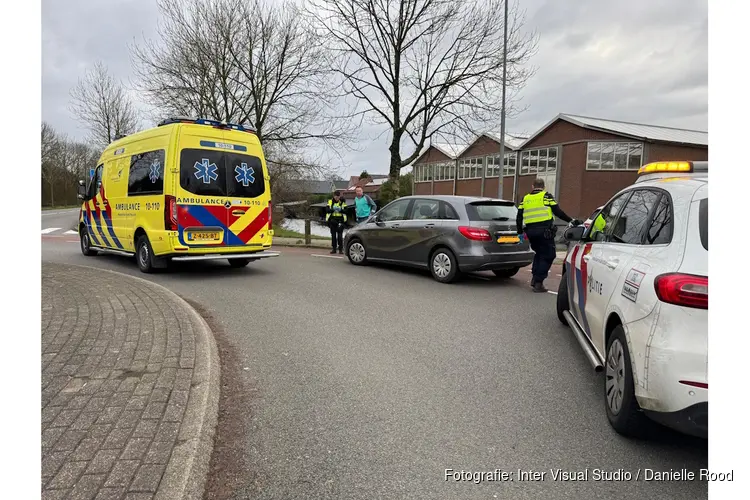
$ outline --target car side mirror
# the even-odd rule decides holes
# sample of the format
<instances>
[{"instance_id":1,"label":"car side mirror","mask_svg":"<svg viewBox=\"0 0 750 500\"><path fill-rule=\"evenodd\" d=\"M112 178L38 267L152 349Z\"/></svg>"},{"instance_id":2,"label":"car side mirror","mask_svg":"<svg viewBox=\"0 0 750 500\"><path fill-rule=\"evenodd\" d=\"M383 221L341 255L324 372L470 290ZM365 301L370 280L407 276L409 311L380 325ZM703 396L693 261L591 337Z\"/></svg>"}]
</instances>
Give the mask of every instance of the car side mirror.
<instances>
[{"instance_id":1,"label":"car side mirror","mask_svg":"<svg viewBox=\"0 0 750 500\"><path fill-rule=\"evenodd\" d=\"M380 226L384 226L385 224L383 220L382 219L380 214L375 214L377 215L373 216L372 220L376 225Z\"/></svg>"},{"instance_id":2,"label":"car side mirror","mask_svg":"<svg viewBox=\"0 0 750 500\"><path fill-rule=\"evenodd\" d=\"M577 226L566 229L563 238L568 242L581 241L584 233L586 229L584 226Z\"/></svg>"},{"instance_id":3,"label":"car side mirror","mask_svg":"<svg viewBox=\"0 0 750 500\"><path fill-rule=\"evenodd\" d=\"M77 192L77 198L80 200L85 200L86 196L86 188L85 183L82 179L78 181Z\"/></svg>"}]
</instances>

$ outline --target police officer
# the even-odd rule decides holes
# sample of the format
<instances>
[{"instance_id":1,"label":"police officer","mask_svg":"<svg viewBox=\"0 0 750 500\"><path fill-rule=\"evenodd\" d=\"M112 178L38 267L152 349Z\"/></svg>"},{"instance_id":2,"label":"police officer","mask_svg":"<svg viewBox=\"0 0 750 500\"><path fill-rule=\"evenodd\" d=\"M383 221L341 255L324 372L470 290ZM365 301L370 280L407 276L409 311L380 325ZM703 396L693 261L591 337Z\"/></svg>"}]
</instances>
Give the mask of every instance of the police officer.
<instances>
[{"instance_id":1,"label":"police officer","mask_svg":"<svg viewBox=\"0 0 750 500\"><path fill-rule=\"evenodd\" d=\"M562 211L552 195L544 190L545 185L543 179L538 178L533 181L533 190L523 198L518 210L516 222L519 236L525 231L531 247L535 254L532 266L532 278L531 282L534 292L546 292L543 282L547 278L549 270L556 256L554 216L578 226L580 221L571 218Z\"/></svg>"},{"instance_id":2,"label":"police officer","mask_svg":"<svg viewBox=\"0 0 750 500\"><path fill-rule=\"evenodd\" d=\"M347 217L345 212L346 204L341 198L341 194L338 190L333 193L333 198L328 200L328 204L326 210L326 220L331 230L332 247L331 254L335 254L338 247L338 253L343 254L343 232Z\"/></svg>"}]
</instances>

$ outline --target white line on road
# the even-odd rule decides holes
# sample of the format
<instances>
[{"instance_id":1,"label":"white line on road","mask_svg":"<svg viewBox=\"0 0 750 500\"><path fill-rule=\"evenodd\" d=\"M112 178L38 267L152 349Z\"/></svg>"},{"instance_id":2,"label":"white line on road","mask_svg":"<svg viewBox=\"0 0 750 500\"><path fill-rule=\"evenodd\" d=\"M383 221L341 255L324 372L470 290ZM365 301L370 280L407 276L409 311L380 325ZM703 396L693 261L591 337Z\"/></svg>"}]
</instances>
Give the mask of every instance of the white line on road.
<instances>
[{"instance_id":1,"label":"white line on road","mask_svg":"<svg viewBox=\"0 0 750 500\"><path fill-rule=\"evenodd\" d=\"M64 234L69 235L76 235L79 233L75 230L69 230L64 233Z\"/></svg>"},{"instance_id":2,"label":"white line on road","mask_svg":"<svg viewBox=\"0 0 750 500\"><path fill-rule=\"evenodd\" d=\"M554 294L554 295L558 295L558 292L553 291L549 290L548 289L547 293Z\"/></svg>"},{"instance_id":3,"label":"white line on road","mask_svg":"<svg viewBox=\"0 0 750 500\"><path fill-rule=\"evenodd\" d=\"M45 229L42 229L41 234L48 234L61 229L62 228L49 228Z\"/></svg>"},{"instance_id":4,"label":"white line on road","mask_svg":"<svg viewBox=\"0 0 750 500\"><path fill-rule=\"evenodd\" d=\"M335 255L331 255L315 254L311 254L311 256L316 257L332 258L337 259L341 259L345 258L343 256Z\"/></svg>"}]
</instances>

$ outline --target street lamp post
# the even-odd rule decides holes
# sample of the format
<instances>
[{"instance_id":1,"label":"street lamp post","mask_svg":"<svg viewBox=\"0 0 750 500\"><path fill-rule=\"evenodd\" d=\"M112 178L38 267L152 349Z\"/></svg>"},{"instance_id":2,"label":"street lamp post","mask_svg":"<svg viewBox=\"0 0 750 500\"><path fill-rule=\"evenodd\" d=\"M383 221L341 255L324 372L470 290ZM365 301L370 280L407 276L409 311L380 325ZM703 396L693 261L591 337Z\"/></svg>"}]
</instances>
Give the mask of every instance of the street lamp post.
<instances>
[{"instance_id":1,"label":"street lamp post","mask_svg":"<svg viewBox=\"0 0 750 500\"><path fill-rule=\"evenodd\" d=\"M503 199L503 184L505 147L506 109L506 91L507 69L507 44L508 4L508 0L504 0L503 52L503 67L502 90L501 132L500 153L500 163L498 175L498 198Z\"/></svg>"}]
</instances>

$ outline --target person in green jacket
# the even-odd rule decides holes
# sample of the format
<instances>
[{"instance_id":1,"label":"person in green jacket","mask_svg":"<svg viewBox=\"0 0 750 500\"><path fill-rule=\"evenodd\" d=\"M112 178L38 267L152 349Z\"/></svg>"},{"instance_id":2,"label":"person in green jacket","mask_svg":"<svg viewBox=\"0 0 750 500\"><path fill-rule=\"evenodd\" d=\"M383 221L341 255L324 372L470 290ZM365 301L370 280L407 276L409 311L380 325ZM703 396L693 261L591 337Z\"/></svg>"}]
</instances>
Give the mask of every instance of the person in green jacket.
<instances>
[{"instance_id":1,"label":"person in green jacket","mask_svg":"<svg viewBox=\"0 0 750 500\"><path fill-rule=\"evenodd\" d=\"M376 205L369 195L364 195L362 186L357 186L355 190L355 211L356 223L360 223L366 220L378 210Z\"/></svg>"}]
</instances>

